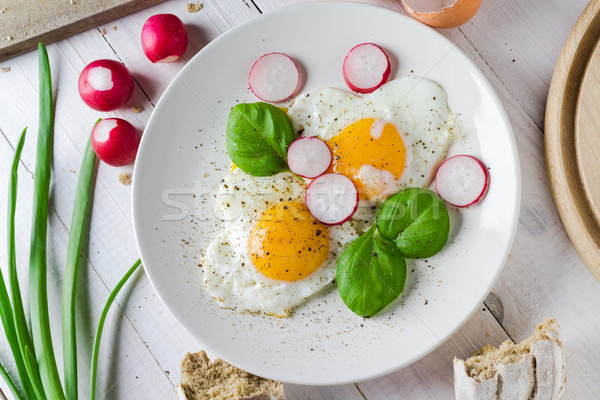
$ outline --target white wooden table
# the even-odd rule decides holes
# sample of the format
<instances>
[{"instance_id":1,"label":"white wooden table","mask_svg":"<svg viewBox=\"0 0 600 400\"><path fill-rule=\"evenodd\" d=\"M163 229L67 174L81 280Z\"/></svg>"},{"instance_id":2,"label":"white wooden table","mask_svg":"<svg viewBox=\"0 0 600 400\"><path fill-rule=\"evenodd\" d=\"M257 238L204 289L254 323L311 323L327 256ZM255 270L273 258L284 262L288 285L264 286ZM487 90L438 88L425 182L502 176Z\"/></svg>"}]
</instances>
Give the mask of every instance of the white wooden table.
<instances>
[{"instance_id":1,"label":"white wooden table","mask_svg":"<svg viewBox=\"0 0 600 400\"><path fill-rule=\"evenodd\" d=\"M452 357L467 357L473 349L488 343L496 345L509 338L519 341L528 336L536 324L551 315L563 325L567 370L567 399L597 399L600 395L600 285L581 262L564 231L553 204L546 177L543 144L544 111L548 87L559 52L573 24L588 2L584 0L486 0L475 18L460 28L439 31L477 63L499 94L510 118L519 149L522 174L522 207L516 239L505 268L487 300L463 328L432 353L407 368L376 380L335 387L286 386L287 399L453 399ZM204 7L197 13L187 13L188 0L172 0L48 46L57 98L49 236L49 286L51 320L57 349L60 342L60 293L74 190L86 138L94 120L108 115L91 110L81 101L77 92L77 76L86 64L101 57L122 60L136 77L136 88L129 107L108 114L127 119L142 131L158 99L174 76L196 52L228 29L269 10L302 0L200 0ZM179 364L186 352L199 351L203 348L164 308L143 272L139 272L117 299L107 323L100 356L98 399L171 399L179 379ZM113 168L101 164L97 177L87 255L88 265L81 268L79 322L81 394L86 396L91 342L99 315L110 290L138 256L131 223L131 187L118 181L120 172L132 173L132 167ZM33 52L0 63L0 209L7 201L8 168L19 133L27 125L30 131L22 157L17 215L18 261L22 274L26 273L31 214L32 181L37 127L37 54ZM190 43L183 61L165 65L151 65L140 49L139 33L146 18L157 13L176 13L188 27ZM404 13L399 0L373 0L369 2ZM5 230L0 228L0 265L6 270ZM0 358L5 364L11 357L5 340L0 335ZM6 226L5 213L0 211L0 227ZM143 112L133 113L132 106L143 106Z\"/></svg>"}]
</instances>

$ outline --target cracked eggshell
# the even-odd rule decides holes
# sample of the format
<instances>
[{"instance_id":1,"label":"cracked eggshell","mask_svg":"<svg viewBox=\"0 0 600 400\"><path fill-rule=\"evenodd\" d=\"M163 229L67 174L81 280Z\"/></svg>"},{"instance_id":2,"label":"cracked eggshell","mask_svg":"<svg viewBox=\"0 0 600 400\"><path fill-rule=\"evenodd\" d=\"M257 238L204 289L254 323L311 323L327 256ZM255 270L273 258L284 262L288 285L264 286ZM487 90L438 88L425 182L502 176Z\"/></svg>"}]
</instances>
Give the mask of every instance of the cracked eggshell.
<instances>
[{"instance_id":1,"label":"cracked eggshell","mask_svg":"<svg viewBox=\"0 0 600 400\"><path fill-rule=\"evenodd\" d=\"M407 12L414 18L425 24L439 28L451 28L459 26L465 23L475 15L483 0L402 0L402 3Z\"/></svg>"}]
</instances>

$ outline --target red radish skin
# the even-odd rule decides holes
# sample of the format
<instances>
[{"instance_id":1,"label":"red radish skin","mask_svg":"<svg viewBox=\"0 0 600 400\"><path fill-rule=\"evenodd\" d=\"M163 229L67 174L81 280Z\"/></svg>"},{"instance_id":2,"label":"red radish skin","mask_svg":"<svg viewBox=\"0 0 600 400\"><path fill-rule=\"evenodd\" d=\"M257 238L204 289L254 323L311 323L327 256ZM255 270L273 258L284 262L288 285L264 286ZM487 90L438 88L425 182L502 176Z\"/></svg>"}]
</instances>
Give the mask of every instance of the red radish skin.
<instances>
[{"instance_id":1,"label":"red radish skin","mask_svg":"<svg viewBox=\"0 0 600 400\"><path fill-rule=\"evenodd\" d=\"M275 103L284 101L292 97L299 87L300 81L300 72L294 60L286 54L274 52L261 56L253 65L250 71L248 80L249 86L254 95L261 100L266 102Z\"/></svg>"},{"instance_id":2,"label":"red radish skin","mask_svg":"<svg viewBox=\"0 0 600 400\"><path fill-rule=\"evenodd\" d=\"M98 122L92 131L91 138L92 147L98 157L104 162L109 165L117 167L127 165L135 160L140 140L140 136L134 126L125 120L118 118L107 118Z\"/></svg>"},{"instance_id":3,"label":"red radish skin","mask_svg":"<svg viewBox=\"0 0 600 400\"><path fill-rule=\"evenodd\" d=\"M147 58L153 63L170 63L176 61L185 53L188 42L187 32L183 23L178 17L172 14L158 14L149 18L143 26L141 34L141 41L143 50Z\"/></svg>"},{"instance_id":4,"label":"red radish skin","mask_svg":"<svg viewBox=\"0 0 600 400\"><path fill-rule=\"evenodd\" d=\"M324 141L316 137L301 137L290 144L287 153L287 160L290 171L304 178L312 179L322 175L330 167L332 160L332 155L330 149Z\"/></svg>"},{"instance_id":5,"label":"red radish skin","mask_svg":"<svg viewBox=\"0 0 600 400\"><path fill-rule=\"evenodd\" d=\"M435 180L436 190L440 197L450 204L457 207L462 208L476 204L482 200L487 192L490 178L488 170L484 163L475 157L468 155L458 155L449 158L441 164L437 171Z\"/></svg>"},{"instance_id":6,"label":"red radish skin","mask_svg":"<svg viewBox=\"0 0 600 400\"><path fill-rule=\"evenodd\" d=\"M132 95L134 87L134 82L131 74L127 68L121 63L114 60L106 59L100 59L92 62L85 67L79 76L78 85L78 91L83 101L91 108L98 111L111 111L123 106L128 102Z\"/></svg>"},{"instance_id":7,"label":"red radish skin","mask_svg":"<svg viewBox=\"0 0 600 400\"><path fill-rule=\"evenodd\" d=\"M362 43L352 48L345 57L343 64L343 73L344 79L349 88L356 92L366 94L372 92L384 84L389 78L391 71L391 64L387 55L383 49L375 44L371 43Z\"/></svg>"},{"instance_id":8,"label":"red radish skin","mask_svg":"<svg viewBox=\"0 0 600 400\"><path fill-rule=\"evenodd\" d=\"M358 207L359 201L359 195L355 185L350 179L343 175L335 173L329 173L320 176L312 181L309 185L306 191L305 200L306 205L313 217L323 224L330 225L339 225L344 223L351 219Z\"/></svg>"}]
</instances>

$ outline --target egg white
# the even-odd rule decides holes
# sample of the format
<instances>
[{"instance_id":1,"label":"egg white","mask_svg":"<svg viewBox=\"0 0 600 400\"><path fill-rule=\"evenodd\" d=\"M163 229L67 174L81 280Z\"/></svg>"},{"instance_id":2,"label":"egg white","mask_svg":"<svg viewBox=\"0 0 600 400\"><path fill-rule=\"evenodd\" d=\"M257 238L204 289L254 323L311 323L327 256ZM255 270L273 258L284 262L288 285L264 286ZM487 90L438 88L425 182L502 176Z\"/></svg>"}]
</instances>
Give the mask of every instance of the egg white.
<instances>
[{"instance_id":1,"label":"egg white","mask_svg":"<svg viewBox=\"0 0 600 400\"><path fill-rule=\"evenodd\" d=\"M376 140L386 122L392 124L400 134L406 148L406 166L398 180L390 172L367 165L361 167L359 174L362 183L380 194L368 200L361 200L359 208L353 219L364 221L366 225L372 221L377 204L396 192L408 187L426 187L431 183L435 171L440 162L445 156L454 134L454 115L449 108L446 93L440 86L427 79L414 77L405 77L388 82L372 93L361 96L334 88L324 88L307 91L296 98L287 112L293 122L294 129L303 136L316 136L326 141L331 139L351 124L362 119L371 118L376 119L370 133Z\"/></svg>"},{"instance_id":2,"label":"egg white","mask_svg":"<svg viewBox=\"0 0 600 400\"><path fill-rule=\"evenodd\" d=\"M287 201L296 201L303 202L306 186L305 181L290 173L280 173L270 177L256 177L245 173L238 168L230 172L223 180L218 190L215 213L223 222L222 230L206 249L202 262L205 285L210 295L221 303L221 307L234 309L239 312L258 312L278 316L288 316L293 308L310 296L320 291L335 279L337 260L347 245L357 238L357 234L349 224L327 227L330 242L328 258L319 269L307 277L293 282L271 279L259 272L254 266L248 253L248 243L250 234L257 219L263 211L280 202Z\"/></svg>"}]
</instances>

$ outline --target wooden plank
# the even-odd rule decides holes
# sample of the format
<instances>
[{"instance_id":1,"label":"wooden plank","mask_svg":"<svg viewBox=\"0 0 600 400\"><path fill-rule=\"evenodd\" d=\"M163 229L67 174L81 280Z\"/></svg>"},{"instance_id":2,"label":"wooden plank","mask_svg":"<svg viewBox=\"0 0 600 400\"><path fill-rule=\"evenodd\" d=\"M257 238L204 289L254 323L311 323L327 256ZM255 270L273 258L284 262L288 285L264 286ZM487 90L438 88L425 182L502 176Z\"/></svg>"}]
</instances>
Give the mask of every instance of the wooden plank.
<instances>
[{"instance_id":1,"label":"wooden plank","mask_svg":"<svg viewBox=\"0 0 600 400\"><path fill-rule=\"evenodd\" d=\"M481 57L486 60L487 68L491 69L539 128L543 129L544 114L548 89L556 61L569 32L589 0L571 0L569 1L547 1L542 3L535 1L484 1L479 11L471 21L459 28Z\"/></svg>"},{"instance_id":2,"label":"wooden plank","mask_svg":"<svg viewBox=\"0 0 600 400\"><path fill-rule=\"evenodd\" d=\"M482 58L483 51L459 43L459 47L468 53L485 73L497 91L511 121L519 149L522 177L522 194L521 213L516 237L507 264L493 289L504 312L502 325L515 341L523 340L530 335L534 327L547 317L555 317L562 325L564 333L563 344L565 353L567 375L566 398L595 398L598 388L590 384L594 371L600 370L600 353L593 347L586 351L588 344L596 341L596 333L600 328L600 320L598 310L590 305L600 303L600 285L586 268L568 239L553 203L547 180L543 147L543 134L528 110L524 108L514 89L517 85L506 84L494 71L490 70L488 61ZM539 38L538 46L553 45L544 39ZM557 24L563 25L562 18L557 18Z\"/></svg>"},{"instance_id":3,"label":"wooden plank","mask_svg":"<svg viewBox=\"0 0 600 400\"><path fill-rule=\"evenodd\" d=\"M101 1L89 0L32 0L5 0L0 5L0 61L36 48L39 41L48 44L118 18L165 0L105 0Z\"/></svg>"},{"instance_id":4,"label":"wooden plank","mask_svg":"<svg viewBox=\"0 0 600 400\"><path fill-rule=\"evenodd\" d=\"M454 357L463 358L469 357L474 350L486 344L492 344L497 345L509 339L505 332L498 328L498 323L486 308L482 306L462 328L433 352L408 367L378 379L357 384L362 393L370 400L405 399L449 399L454 392L453 385L453 372L452 361Z\"/></svg>"}]
</instances>

